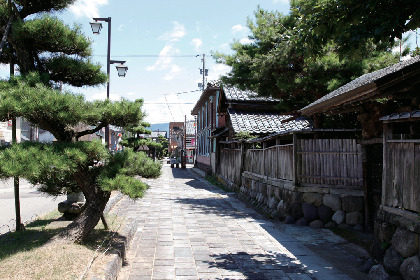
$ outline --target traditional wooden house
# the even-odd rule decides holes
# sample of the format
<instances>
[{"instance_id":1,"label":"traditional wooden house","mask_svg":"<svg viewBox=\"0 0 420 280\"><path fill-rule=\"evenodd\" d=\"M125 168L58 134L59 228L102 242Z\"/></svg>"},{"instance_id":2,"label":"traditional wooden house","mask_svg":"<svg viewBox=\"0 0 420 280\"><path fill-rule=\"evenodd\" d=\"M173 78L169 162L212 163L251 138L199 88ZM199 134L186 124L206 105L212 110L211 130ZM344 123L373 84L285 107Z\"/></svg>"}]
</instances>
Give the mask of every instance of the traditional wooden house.
<instances>
[{"instance_id":1,"label":"traditional wooden house","mask_svg":"<svg viewBox=\"0 0 420 280\"><path fill-rule=\"evenodd\" d=\"M215 173L219 162L218 155L220 153L219 142L233 140L238 133L245 132L258 136L264 136L275 133L292 129L302 129L310 127L308 121L300 119L295 119L293 115L279 113L275 106L279 101L271 98L257 96L257 94L252 92L240 90L236 88L209 84L192 110L192 115L197 116L197 157L196 166L204 171L208 173Z\"/></svg>"},{"instance_id":2,"label":"traditional wooden house","mask_svg":"<svg viewBox=\"0 0 420 280\"><path fill-rule=\"evenodd\" d=\"M197 149L195 166L207 173L211 173L211 154L215 151L211 149L210 137L213 135L213 130L218 127L224 126L224 118L216 113L221 92L220 86L209 83L192 110L191 114L196 117L196 145Z\"/></svg>"},{"instance_id":3,"label":"traditional wooden house","mask_svg":"<svg viewBox=\"0 0 420 280\"><path fill-rule=\"evenodd\" d=\"M420 221L420 120L420 56L413 58L362 76L338 89L300 110L303 115L310 116L317 114L342 114L348 112L354 112L358 114L357 119L360 123L363 137L359 142L363 149L363 180L365 204L366 217L371 225L375 217L374 227L376 236L376 248L374 257L380 260L385 256L393 257L397 262L390 266L389 261L384 261L384 266L389 274L401 274L404 279L419 279L420 272L419 247ZM380 178L379 190L375 185L373 178ZM380 244L389 244L385 248Z\"/></svg>"}]
</instances>

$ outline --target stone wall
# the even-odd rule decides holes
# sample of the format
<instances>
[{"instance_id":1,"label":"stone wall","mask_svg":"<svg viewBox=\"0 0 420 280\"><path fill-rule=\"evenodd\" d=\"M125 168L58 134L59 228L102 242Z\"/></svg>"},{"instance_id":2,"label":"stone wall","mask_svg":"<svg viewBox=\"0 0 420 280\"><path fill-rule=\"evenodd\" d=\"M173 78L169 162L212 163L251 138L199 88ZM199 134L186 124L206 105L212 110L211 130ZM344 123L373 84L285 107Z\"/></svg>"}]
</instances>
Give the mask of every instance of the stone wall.
<instances>
[{"instance_id":1,"label":"stone wall","mask_svg":"<svg viewBox=\"0 0 420 280\"><path fill-rule=\"evenodd\" d=\"M222 176L215 173L219 181L233 191L239 192L240 197L251 202L257 207L273 218L284 219L285 223L309 226L316 228L329 227L337 227L348 229L362 230L364 222L364 199L362 190L318 187L303 187L295 186L292 181L282 180L244 171L242 175L242 185L238 186ZM367 263L368 278L376 280L398 279L411 280L420 280L420 214L406 211L392 207L380 206L374 225L375 239L371 246L370 250L373 260Z\"/></svg>"},{"instance_id":2,"label":"stone wall","mask_svg":"<svg viewBox=\"0 0 420 280\"><path fill-rule=\"evenodd\" d=\"M317 228L338 226L345 228L353 227L358 230L363 229L364 219L364 199L362 190L337 189L322 187L299 187L294 185L292 181L282 180L247 172L242 173L242 184L239 195L243 198L251 201L258 207L268 213L270 216L282 219L289 224L294 223L298 225L308 225Z\"/></svg>"},{"instance_id":3,"label":"stone wall","mask_svg":"<svg viewBox=\"0 0 420 280\"><path fill-rule=\"evenodd\" d=\"M197 161L195 164L195 167L203 171L207 175L208 175L212 174L212 170L210 165L202 162Z\"/></svg>"},{"instance_id":4,"label":"stone wall","mask_svg":"<svg viewBox=\"0 0 420 280\"><path fill-rule=\"evenodd\" d=\"M404 279L416 280L420 279L419 239L420 233L420 214L409 212L398 208L381 206L374 224L375 240L371 247L372 256L378 264L373 267L369 273L373 279L377 275L382 275L384 279L389 279L385 277L396 277L400 276Z\"/></svg>"}]
</instances>

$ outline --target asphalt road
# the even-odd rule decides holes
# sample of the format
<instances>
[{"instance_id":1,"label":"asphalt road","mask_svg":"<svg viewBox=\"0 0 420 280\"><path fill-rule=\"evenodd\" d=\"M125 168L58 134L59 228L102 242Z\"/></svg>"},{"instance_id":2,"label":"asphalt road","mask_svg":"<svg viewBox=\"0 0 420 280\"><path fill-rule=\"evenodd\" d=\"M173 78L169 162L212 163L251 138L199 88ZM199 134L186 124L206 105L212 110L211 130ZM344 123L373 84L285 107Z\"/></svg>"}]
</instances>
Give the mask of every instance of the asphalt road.
<instances>
[{"instance_id":1,"label":"asphalt road","mask_svg":"<svg viewBox=\"0 0 420 280\"><path fill-rule=\"evenodd\" d=\"M36 188L25 180L20 178L20 198L21 220L24 224L34 219L38 216L57 209L58 203L65 200L67 196L63 196L55 198L48 196L44 193L38 192ZM10 230L15 230L15 204L13 178L6 180L0 180L0 235Z\"/></svg>"}]
</instances>

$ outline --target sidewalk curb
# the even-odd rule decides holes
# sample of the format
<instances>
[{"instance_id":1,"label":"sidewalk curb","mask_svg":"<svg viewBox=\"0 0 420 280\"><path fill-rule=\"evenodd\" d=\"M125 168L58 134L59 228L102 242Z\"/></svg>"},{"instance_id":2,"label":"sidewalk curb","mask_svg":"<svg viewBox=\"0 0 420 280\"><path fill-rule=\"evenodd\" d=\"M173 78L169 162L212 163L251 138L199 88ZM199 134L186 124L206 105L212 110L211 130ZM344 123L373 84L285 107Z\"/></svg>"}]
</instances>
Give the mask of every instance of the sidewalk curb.
<instances>
[{"instance_id":1,"label":"sidewalk curb","mask_svg":"<svg viewBox=\"0 0 420 280\"><path fill-rule=\"evenodd\" d=\"M125 223L124 228L117 233L123 237L123 243L117 246L113 246L114 252L110 254L112 254L111 260L104 266L104 277L94 276L89 279L96 280L114 280L116 279L125 259L127 250L128 250L132 241L137 230L138 224L137 220L133 218L129 218ZM109 213L117 203L122 200L124 196L122 193L118 193L117 195L110 199L103 213Z\"/></svg>"},{"instance_id":2,"label":"sidewalk curb","mask_svg":"<svg viewBox=\"0 0 420 280\"><path fill-rule=\"evenodd\" d=\"M112 280L116 279L125 259L127 249L129 248L137 229L138 224L136 219L129 219L126 225L120 234L125 237L123 244L116 248L116 252L114 253L112 258L107 264L104 269L105 275L104 280ZM97 280L101 278L93 278Z\"/></svg>"},{"instance_id":3,"label":"sidewalk curb","mask_svg":"<svg viewBox=\"0 0 420 280\"><path fill-rule=\"evenodd\" d=\"M104 210L104 213L108 213L123 197L124 195L120 192L118 192L118 194L110 198Z\"/></svg>"},{"instance_id":4,"label":"sidewalk curb","mask_svg":"<svg viewBox=\"0 0 420 280\"><path fill-rule=\"evenodd\" d=\"M195 174L204 178L206 177L206 176L205 172L195 167L191 168L191 169Z\"/></svg>"}]
</instances>

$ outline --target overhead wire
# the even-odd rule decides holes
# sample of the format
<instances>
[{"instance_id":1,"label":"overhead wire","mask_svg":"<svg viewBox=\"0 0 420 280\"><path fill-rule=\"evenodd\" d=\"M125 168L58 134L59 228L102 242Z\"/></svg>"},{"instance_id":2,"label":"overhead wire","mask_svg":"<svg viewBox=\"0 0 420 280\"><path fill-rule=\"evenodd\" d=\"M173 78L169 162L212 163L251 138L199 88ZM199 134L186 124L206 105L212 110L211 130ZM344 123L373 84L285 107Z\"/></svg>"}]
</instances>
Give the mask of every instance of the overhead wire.
<instances>
[{"instance_id":1,"label":"overhead wire","mask_svg":"<svg viewBox=\"0 0 420 280\"><path fill-rule=\"evenodd\" d=\"M178 93L177 95L176 95L178 99L178 103L179 103L182 115L185 115L182 109L182 107L179 97Z\"/></svg>"},{"instance_id":2,"label":"overhead wire","mask_svg":"<svg viewBox=\"0 0 420 280\"><path fill-rule=\"evenodd\" d=\"M165 99L169 110L173 120L175 123L175 119L173 115L167 100L166 95L165 93L164 97L165 95Z\"/></svg>"},{"instance_id":3,"label":"overhead wire","mask_svg":"<svg viewBox=\"0 0 420 280\"><path fill-rule=\"evenodd\" d=\"M178 104L194 104L196 103L190 102L183 102L181 103L177 102L179 103L173 102L144 102L144 104L161 104L165 105L169 104L173 105Z\"/></svg>"},{"instance_id":4,"label":"overhead wire","mask_svg":"<svg viewBox=\"0 0 420 280\"><path fill-rule=\"evenodd\" d=\"M141 55L120 55L114 56L113 54L113 57L137 57L141 58L154 57L178 57L182 58L197 57L197 55L143 55L139 54ZM94 55L92 56L103 57L107 57L107 55Z\"/></svg>"}]
</instances>

